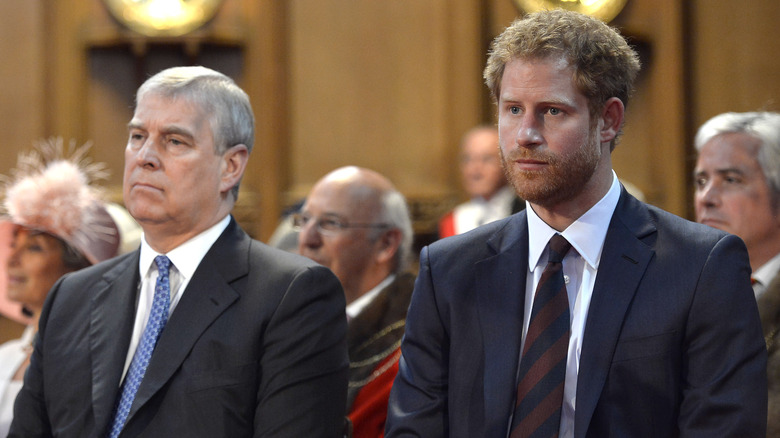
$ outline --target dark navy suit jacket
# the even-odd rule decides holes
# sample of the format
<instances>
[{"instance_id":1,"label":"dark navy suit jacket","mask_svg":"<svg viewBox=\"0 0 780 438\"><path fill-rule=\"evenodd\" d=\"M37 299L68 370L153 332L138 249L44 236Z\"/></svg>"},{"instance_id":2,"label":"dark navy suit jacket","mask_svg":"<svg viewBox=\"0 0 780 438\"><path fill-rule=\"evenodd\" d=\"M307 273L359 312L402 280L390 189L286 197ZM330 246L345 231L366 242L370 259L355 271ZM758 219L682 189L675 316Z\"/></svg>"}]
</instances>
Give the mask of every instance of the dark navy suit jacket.
<instances>
[{"instance_id":1,"label":"dark navy suit jacket","mask_svg":"<svg viewBox=\"0 0 780 438\"><path fill-rule=\"evenodd\" d=\"M692 223L637 200L623 190L607 232L585 328L576 392L575 437L765 437L767 400L766 350L749 278L750 270L746 248L739 238L699 224ZM386 437L505 437L514 401L528 259L528 234L526 212L521 213L460 236L440 240L421 251L421 266L410 306L399 371L391 393Z\"/></svg>"}]
</instances>

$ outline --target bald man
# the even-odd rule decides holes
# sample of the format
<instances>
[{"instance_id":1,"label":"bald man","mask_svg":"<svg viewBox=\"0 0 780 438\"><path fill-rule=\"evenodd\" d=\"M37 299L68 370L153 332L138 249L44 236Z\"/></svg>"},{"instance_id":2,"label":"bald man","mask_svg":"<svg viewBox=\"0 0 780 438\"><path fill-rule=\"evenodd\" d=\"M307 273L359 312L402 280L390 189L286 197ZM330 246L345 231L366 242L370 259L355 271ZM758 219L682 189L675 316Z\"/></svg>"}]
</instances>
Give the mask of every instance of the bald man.
<instances>
[{"instance_id":1,"label":"bald man","mask_svg":"<svg viewBox=\"0 0 780 438\"><path fill-rule=\"evenodd\" d=\"M404 331L406 314L414 284L414 275L406 271L410 256L413 233L407 206L404 198L387 178L372 170L351 166L334 170L317 182L307 197L300 213L294 216L295 227L299 229L298 252L331 269L340 280L344 289L347 304L350 377L346 412L353 424L353 436L364 438L383 436L389 393L398 368L399 348Z\"/></svg>"}]
</instances>

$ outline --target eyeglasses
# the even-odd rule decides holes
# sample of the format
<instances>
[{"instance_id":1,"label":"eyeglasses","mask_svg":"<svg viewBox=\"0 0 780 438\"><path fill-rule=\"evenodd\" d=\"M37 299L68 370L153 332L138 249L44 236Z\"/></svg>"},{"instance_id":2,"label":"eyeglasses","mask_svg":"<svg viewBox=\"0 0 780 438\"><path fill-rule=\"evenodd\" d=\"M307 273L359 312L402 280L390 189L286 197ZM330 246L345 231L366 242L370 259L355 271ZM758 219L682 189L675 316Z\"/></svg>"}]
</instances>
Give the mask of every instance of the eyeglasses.
<instances>
[{"instance_id":1,"label":"eyeglasses","mask_svg":"<svg viewBox=\"0 0 780 438\"><path fill-rule=\"evenodd\" d=\"M345 220L335 215L331 214L316 218L308 214L296 213L292 215L294 230L300 232L310 221L314 220L314 224L316 228L321 234L328 235L333 235L348 228L374 228L378 229L387 228L391 225L384 223L349 223Z\"/></svg>"}]
</instances>

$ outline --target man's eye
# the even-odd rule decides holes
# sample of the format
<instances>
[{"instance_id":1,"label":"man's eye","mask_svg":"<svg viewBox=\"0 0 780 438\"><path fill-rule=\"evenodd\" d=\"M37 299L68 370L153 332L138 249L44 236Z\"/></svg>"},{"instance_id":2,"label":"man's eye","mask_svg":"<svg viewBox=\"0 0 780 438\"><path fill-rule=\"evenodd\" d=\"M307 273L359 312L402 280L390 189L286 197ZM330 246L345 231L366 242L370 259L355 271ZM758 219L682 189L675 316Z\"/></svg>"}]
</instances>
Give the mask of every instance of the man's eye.
<instances>
[{"instance_id":1,"label":"man's eye","mask_svg":"<svg viewBox=\"0 0 780 438\"><path fill-rule=\"evenodd\" d=\"M561 110L557 108L550 108L548 111L549 114L552 115L557 115L561 114Z\"/></svg>"},{"instance_id":2,"label":"man's eye","mask_svg":"<svg viewBox=\"0 0 780 438\"><path fill-rule=\"evenodd\" d=\"M327 230L338 230L340 227L340 223L337 221L333 219L322 219L320 222L320 227Z\"/></svg>"},{"instance_id":3,"label":"man's eye","mask_svg":"<svg viewBox=\"0 0 780 438\"><path fill-rule=\"evenodd\" d=\"M516 106L513 106L509 108L510 113L513 114L519 114L520 110L520 108Z\"/></svg>"}]
</instances>

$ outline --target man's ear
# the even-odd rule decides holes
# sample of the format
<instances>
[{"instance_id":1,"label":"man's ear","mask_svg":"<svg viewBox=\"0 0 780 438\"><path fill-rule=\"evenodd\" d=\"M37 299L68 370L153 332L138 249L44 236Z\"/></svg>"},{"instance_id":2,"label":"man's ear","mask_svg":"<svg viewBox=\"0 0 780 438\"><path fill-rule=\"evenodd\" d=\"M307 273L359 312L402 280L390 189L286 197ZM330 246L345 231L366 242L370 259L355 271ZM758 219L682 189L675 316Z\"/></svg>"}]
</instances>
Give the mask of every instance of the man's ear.
<instances>
[{"instance_id":1,"label":"man's ear","mask_svg":"<svg viewBox=\"0 0 780 438\"><path fill-rule=\"evenodd\" d=\"M377 261L382 262L387 262L392 260L398 252L402 238L401 231L396 228L385 231L377 241Z\"/></svg>"},{"instance_id":2,"label":"man's ear","mask_svg":"<svg viewBox=\"0 0 780 438\"><path fill-rule=\"evenodd\" d=\"M243 144L238 144L228 149L222 156L222 169L220 191L223 193L228 191L238 184L244 172L248 162L249 152L247 147Z\"/></svg>"},{"instance_id":3,"label":"man's ear","mask_svg":"<svg viewBox=\"0 0 780 438\"><path fill-rule=\"evenodd\" d=\"M601 117L603 124L599 133L600 137L599 139L601 143L607 142L611 142L617 137L623 122L625 109L621 100L617 97L613 97L608 99L602 112Z\"/></svg>"}]
</instances>

